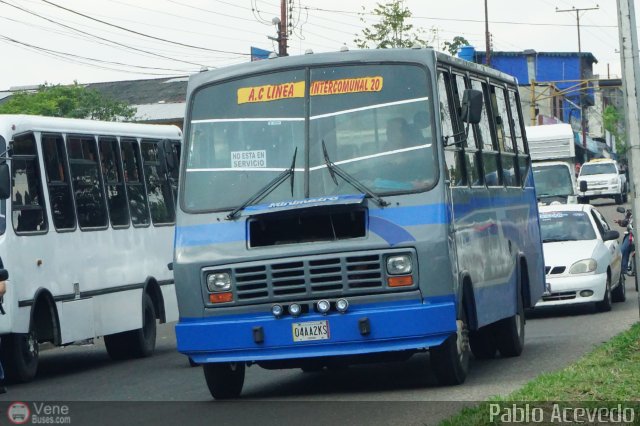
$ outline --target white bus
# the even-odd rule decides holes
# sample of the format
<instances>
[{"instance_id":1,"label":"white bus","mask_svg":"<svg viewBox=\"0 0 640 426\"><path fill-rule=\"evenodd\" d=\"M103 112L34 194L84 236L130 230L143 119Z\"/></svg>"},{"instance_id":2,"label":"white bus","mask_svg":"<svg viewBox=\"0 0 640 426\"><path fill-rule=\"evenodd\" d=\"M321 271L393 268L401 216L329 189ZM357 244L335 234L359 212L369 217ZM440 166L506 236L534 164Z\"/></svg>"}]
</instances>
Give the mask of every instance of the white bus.
<instances>
[{"instance_id":1,"label":"white bus","mask_svg":"<svg viewBox=\"0 0 640 426\"><path fill-rule=\"evenodd\" d=\"M172 259L178 171L176 167L180 153L181 130L175 126L107 122L19 115L0 115L0 153L6 152L0 159L0 255L10 275L0 317L1 357L7 376L16 381L30 381L37 373L40 345L47 342L56 346L63 346L103 336L108 353L114 359L150 356L155 348L156 320L166 322L178 319L173 275L168 266Z\"/></svg>"}]
</instances>

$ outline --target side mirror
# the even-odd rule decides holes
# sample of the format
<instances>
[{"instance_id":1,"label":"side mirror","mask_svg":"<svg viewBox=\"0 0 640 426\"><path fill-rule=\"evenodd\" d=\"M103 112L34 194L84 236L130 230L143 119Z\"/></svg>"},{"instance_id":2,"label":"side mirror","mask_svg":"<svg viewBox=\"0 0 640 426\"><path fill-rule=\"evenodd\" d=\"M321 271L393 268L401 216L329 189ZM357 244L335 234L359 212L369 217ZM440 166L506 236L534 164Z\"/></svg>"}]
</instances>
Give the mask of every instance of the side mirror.
<instances>
[{"instance_id":1,"label":"side mirror","mask_svg":"<svg viewBox=\"0 0 640 426\"><path fill-rule=\"evenodd\" d=\"M0 281L4 281L8 280L9 276L9 274L7 270L5 269L0 269Z\"/></svg>"},{"instance_id":2,"label":"side mirror","mask_svg":"<svg viewBox=\"0 0 640 426\"><path fill-rule=\"evenodd\" d=\"M0 199L5 200L11 197L11 181L8 163L4 163L0 164Z\"/></svg>"},{"instance_id":3,"label":"side mirror","mask_svg":"<svg viewBox=\"0 0 640 426\"><path fill-rule=\"evenodd\" d=\"M625 214L626 212L625 208L623 207L617 207L616 210L619 213Z\"/></svg>"},{"instance_id":4,"label":"side mirror","mask_svg":"<svg viewBox=\"0 0 640 426\"><path fill-rule=\"evenodd\" d=\"M585 180L581 180L579 183L579 186L580 192L586 192L588 190L588 186L586 181Z\"/></svg>"},{"instance_id":5,"label":"side mirror","mask_svg":"<svg viewBox=\"0 0 640 426\"><path fill-rule=\"evenodd\" d=\"M465 89L463 93L461 113L461 118L463 122L471 124L476 124L480 122L482 112L483 100L483 95L482 91L473 89Z\"/></svg>"},{"instance_id":6,"label":"side mirror","mask_svg":"<svg viewBox=\"0 0 640 426\"><path fill-rule=\"evenodd\" d=\"M606 231L603 236L603 241L607 241L616 240L619 238L619 232L614 230L608 230L610 231Z\"/></svg>"},{"instance_id":7,"label":"side mirror","mask_svg":"<svg viewBox=\"0 0 640 426\"><path fill-rule=\"evenodd\" d=\"M167 266L168 270L173 271L173 262L171 262L167 264Z\"/></svg>"}]
</instances>

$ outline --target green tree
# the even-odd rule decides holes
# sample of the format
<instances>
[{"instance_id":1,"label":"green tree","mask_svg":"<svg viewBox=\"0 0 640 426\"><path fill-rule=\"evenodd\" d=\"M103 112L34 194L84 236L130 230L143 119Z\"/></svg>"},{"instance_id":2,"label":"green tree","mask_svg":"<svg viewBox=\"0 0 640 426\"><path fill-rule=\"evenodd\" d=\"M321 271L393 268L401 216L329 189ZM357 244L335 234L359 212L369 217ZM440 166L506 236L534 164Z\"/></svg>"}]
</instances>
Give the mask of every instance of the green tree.
<instances>
[{"instance_id":1,"label":"green tree","mask_svg":"<svg viewBox=\"0 0 640 426\"><path fill-rule=\"evenodd\" d=\"M72 85L65 86L44 84L35 92L24 91L15 93L8 101L0 105L0 113L38 115L73 118L83 118L110 121L127 121L132 119L136 113L136 109L123 102L106 97L96 90L87 89L76 82Z\"/></svg>"},{"instance_id":2,"label":"green tree","mask_svg":"<svg viewBox=\"0 0 640 426\"><path fill-rule=\"evenodd\" d=\"M626 142L626 135L622 132L619 131L619 124L622 119L621 115L613 105L610 105L605 108L603 115L604 128L612 134L615 138L616 147L616 151L618 155L625 156L628 148Z\"/></svg>"},{"instance_id":3,"label":"green tree","mask_svg":"<svg viewBox=\"0 0 640 426\"><path fill-rule=\"evenodd\" d=\"M378 3L376 7L372 10L371 14L379 18L378 22L362 30L362 32L354 41L359 48L407 48L419 44L427 46L429 43L422 38L425 32L423 29L414 29L413 25L406 22L412 15L411 11L403 5L401 0L395 0L384 4ZM367 23L362 13L360 20L367 25Z\"/></svg>"},{"instance_id":4,"label":"green tree","mask_svg":"<svg viewBox=\"0 0 640 426\"><path fill-rule=\"evenodd\" d=\"M455 56L457 55L459 49L464 46L469 46L470 44L467 39L461 36L456 36L450 41L446 41L443 43L444 49L452 55Z\"/></svg>"}]
</instances>

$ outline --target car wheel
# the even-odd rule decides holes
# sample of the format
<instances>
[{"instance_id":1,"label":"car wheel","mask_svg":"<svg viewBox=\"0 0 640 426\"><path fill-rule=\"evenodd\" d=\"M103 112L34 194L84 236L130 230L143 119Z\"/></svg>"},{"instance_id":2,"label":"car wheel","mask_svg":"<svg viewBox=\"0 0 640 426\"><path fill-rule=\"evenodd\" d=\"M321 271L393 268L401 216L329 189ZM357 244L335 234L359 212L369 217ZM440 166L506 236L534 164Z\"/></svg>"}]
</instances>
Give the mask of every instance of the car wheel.
<instances>
[{"instance_id":1,"label":"car wheel","mask_svg":"<svg viewBox=\"0 0 640 426\"><path fill-rule=\"evenodd\" d=\"M627 299L626 298L625 278L623 273L621 273L618 285L612 292L612 301L615 302L623 302Z\"/></svg>"},{"instance_id":2,"label":"car wheel","mask_svg":"<svg viewBox=\"0 0 640 426\"><path fill-rule=\"evenodd\" d=\"M610 278L611 277L607 276L605 291L602 301L596 303L596 307L600 312L610 311L612 307Z\"/></svg>"},{"instance_id":3,"label":"car wheel","mask_svg":"<svg viewBox=\"0 0 640 426\"><path fill-rule=\"evenodd\" d=\"M623 204L623 198L622 194L619 194L614 196L615 203L619 205L622 204Z\"/></svg>"}]
</instances>

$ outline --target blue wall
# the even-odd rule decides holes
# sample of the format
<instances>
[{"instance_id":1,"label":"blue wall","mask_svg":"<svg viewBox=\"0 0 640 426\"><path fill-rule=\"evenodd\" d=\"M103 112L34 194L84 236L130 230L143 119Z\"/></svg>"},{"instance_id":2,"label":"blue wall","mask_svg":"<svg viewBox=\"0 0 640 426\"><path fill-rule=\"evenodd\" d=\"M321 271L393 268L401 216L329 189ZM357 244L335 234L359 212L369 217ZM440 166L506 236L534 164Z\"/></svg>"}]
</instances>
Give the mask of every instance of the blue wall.
<instances>
[{"instance_id":1,"label":"blue wall","mask_svg":"<svg viewBox=\"0 0 640 426\"><path fill-rule=\"evenodd\" d=\"M541 82L546 82L564 80L578 80L580 77L580 58L577 54L564 56L556 55L547 55L543 54L536 54L536 81ZM491 57L491 67L513 76L517 78L520 85L525 85L529 83L529 79L527 61L527 56L523 54L515 54L501 55L500 52L494 52ZM570 118L573 117L580 119L581 111L577 109L567 101L563 101L563 122L570 122ZM564 96L575 104L580 105L580 91L568 93ZM567 89L577 84L577 82L570 82L568 83L556 83L556 86L561 90ZM485 52L476 52L476 63L484 63L485 59ZM588 89L587 94L593 103L593 89Z\"/></svg>"}]
</instances>

